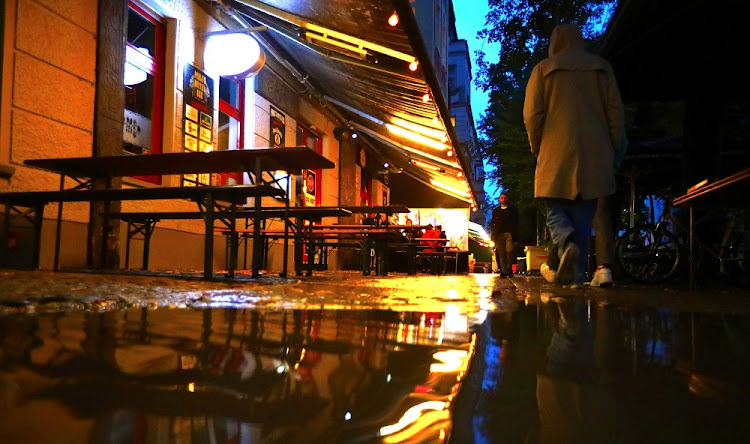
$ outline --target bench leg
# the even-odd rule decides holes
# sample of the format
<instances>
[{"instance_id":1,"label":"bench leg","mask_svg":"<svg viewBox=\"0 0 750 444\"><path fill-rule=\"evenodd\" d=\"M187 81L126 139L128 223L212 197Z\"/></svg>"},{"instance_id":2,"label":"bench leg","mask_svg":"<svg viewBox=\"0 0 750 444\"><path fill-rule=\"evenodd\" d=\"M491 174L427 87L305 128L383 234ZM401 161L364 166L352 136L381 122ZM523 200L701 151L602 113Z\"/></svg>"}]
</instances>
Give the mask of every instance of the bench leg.
<instances>
[{"instance_id":1,"label":"bench leg","mask_svg":"<svg viewBox=\"0 0 750 444\"><path fill-rule=\"evenodd\" d=\"M129 269L130 247L130 242L132 237L131 232L131 223L129 219L127 222L126 250L125 255L125 269L127 270Z\"/></svg>"},{"instance_id":2,"label":"bench leg","mask_svg":"<svg viewBox=\"0 0 750 444\"><path fill-rule=\"evenodd\" d=\"M153 232L155 229L156 221L148 221L144 229L144 246L142 268L144 270L148 270L149 266L150 242Z\"/></svg>"},{"instance_id":3,"label":"bench leg","mask_svg":"<svg viewBox=\"0 0 750 444\"><path fill-rule=\"evenodd\" d=\"M211 279L213 276L213 272L212 268L213 264L213 246L214 224L214 203L212 194L209 193L206 197L204 215L205 227L204 250L204 279Z\"/></svg>"},{"instance_id":4,"label":"bench leg","mask_svg":"<svg viewBox=\"0 0 750 444\"><path fill-rule=\"evenodd\" d=\"M261 197L259 196L254 198L254 214L253 218L254 228L253 232L252 263L252 278L258 278L260 275L260 270L263 252L263 247L261 237ZM254 171L256 182L260 185L262 178L262 171L260 162L260 158L256 159Z\"/></svg>"},{"instance_id":5,"label":"bench leg","mask_svg":"<svg viewBox=\"0 0 750 444\"><path fill-rule=\"evenodd\" d=\"M284 222L285 228L283 260L283 270L280 274L281 277L288 277L288 256L289 236L290 222L289 218L290 198L290 186L291 178L289 174L287 174L286 191L286 198L285 209Z\"/></svg>"},{"instance_id":6,"label":"bench leg","mask_svg":"<svg viewBox=\"0 0 750 444\"><path fill-rule=\"evenodd\" d=\"M229 220L230 224L230 234L228 239L229 245L228 272L229 278L234 278L235 270L237 265L238 245L238 239L236 231L236 206L233 202L231 205Z\"/></svg>"},{"instance_id":7,"label":"bench leg","mask_svg":"<svg viewBox=\"0 0 750 444\"><path fill-rule=\"evenodd\" d=\"M39 269L40 264L41 237L43 218L44 204L36 207L33 218L34 232L33 264L34 269Z\"/></svg>"}]
</instances>

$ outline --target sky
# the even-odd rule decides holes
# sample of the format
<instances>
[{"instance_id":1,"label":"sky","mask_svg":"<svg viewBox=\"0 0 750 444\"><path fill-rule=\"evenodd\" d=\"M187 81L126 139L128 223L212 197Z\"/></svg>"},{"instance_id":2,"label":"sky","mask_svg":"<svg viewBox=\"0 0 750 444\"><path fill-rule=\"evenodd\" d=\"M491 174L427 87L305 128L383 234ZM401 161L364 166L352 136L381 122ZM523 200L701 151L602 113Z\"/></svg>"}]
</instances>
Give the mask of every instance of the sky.
<instances>
[{"instance_id":1,"label":"sky","mask_svg":"<svg viewBox=\"0 0 750 444\"><path fill-rule=\"evenodd\" d=\"M472 64L472 73L473 79L472 83L471 100L472 112L476 126L488 105L488 94L477 88L475 82L477 66L475 65L476 51L480 49L484 51L488 62L498 62L499 44L495 43L489 44L477 37L477 32L484 28L486 14L490 10L486 0L465 0L461 2L454 2L454 11L458 38L467 40ZM499 190L495 184L485 183L485 191L488 203L495 204ZM486 163L485 170L489 170Z\"/></svg>"}]
</instances>

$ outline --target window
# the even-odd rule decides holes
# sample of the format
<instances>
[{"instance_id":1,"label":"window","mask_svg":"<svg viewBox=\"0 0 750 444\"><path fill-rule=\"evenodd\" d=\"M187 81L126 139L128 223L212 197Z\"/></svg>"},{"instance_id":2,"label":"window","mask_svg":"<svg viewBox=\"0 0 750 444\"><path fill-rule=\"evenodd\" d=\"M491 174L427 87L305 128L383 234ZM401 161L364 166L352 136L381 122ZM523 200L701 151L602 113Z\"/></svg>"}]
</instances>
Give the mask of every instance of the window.
<instances>
[{"instance_id":1,"label":"window","mask_svg":"<svg viewBox=\"0 0 750 444\"><path fill-rule=\"evenodd\" d=\"M244 136L243 130L244 88L243 82L221 77L219 83L219 120L216 149L220 151L237 150L244 148L243 144ZM243 183L242 177L241 173L219 174L216 183L222 185L234 185Z\"/></svg>"},{"instance_id":2,"label":"window","mask_svg":"<svg viewBox=\"0 0 750 444\"><path fill-rule=\"evenodd\" d=\"M129 8L124 70L125 106L124 114L125 121L123 135L123 151L128 154L148 154L161 152L164 89L165 45L165 27L160 19L134 3L130 3ZM141 178L159 184L160 178Z\"/></svg>"},{"instance_id":3,"label":"window","mask_svg":"<svg viewBox=\"0 0 750 444\"><path fill-rule=\"evenodd\" d=\"M321 192L322 174L321 170L304 170L302 176L296 180L296 193L298 206L319 206L321 203ZM309 129L299 124L296 131L296 146L305 146L322 155L322 139Z\"/></svg>"}]
</instances>

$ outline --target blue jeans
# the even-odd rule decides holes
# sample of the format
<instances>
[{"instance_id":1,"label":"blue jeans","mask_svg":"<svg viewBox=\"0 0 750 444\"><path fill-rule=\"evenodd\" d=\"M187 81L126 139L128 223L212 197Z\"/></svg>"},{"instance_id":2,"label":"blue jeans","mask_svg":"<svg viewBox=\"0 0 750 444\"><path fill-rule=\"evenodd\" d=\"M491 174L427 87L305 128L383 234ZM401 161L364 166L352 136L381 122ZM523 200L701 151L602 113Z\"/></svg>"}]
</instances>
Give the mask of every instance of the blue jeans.
<instances>
[{"instance_id":1,"label":"blue jeans","mask_svg":"<svg viewBox=\"0 0 750 444\"><path fill-rule=\"evenodd\" d=\"M563 255L565 243L569 238L577 245L580 251L577 267L578 272L574 282L582 284L587 264L590 238L592 229L592 223L596 205L596 200L574 200L547 198L540 198L543 202L547 209L546 225L550 232L551 239L557 248L558 254Z\"/></svg>"}]
</instances>

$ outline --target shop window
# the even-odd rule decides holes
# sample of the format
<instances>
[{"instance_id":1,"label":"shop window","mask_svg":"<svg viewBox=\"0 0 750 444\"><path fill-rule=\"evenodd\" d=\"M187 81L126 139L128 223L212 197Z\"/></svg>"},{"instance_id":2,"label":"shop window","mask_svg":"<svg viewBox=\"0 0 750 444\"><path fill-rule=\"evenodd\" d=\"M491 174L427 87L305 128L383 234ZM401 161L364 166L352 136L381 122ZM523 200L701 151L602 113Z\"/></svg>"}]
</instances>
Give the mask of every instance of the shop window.
<instances>
[{"instance_id":1,"label":"shop window","mask_svg":"<svg viewBox=\"0 0 750 444\"><path fill-rule=\"evenodd\" d=\"M165 46L165 26L160 19L134 3L129 3L127 38L125 51L124 78L125 100L123 143L123 149L126 154L142 154L161 153L164 88ZM158 184L159 178L142 178Z\"/></svg>"},{"instance_id":2,"label":"shop window","mask_svg":"<svg viewBox=\"0 0 750 444\"><path fill-rule=\"evenodd\" d=\"M302 176L297 179L296 193L298 206L320 206L321 202L321 196L322 170L304 170ZM322 139L308 128L298 124L296 131L296 146L305 146L313 150L319 154L322 154Z\"/></svg>"},{"instance_id":3,"label":"shop window","mask_svg":"<svg viewBox=\"0 0 750 444\"><path fill-rule=\"evenodd\" d=\"M243 114L244 104L244 86L243 81L237 81L222 77L219 82L219 118L216 149L221 151L236 150L243 149L244 132L243 125L244 118ZM241 173L232 173L228 174L219 174L216 182L221 185L234 185L243 183L243 178Z\"/></svg>"}]
</instances>

